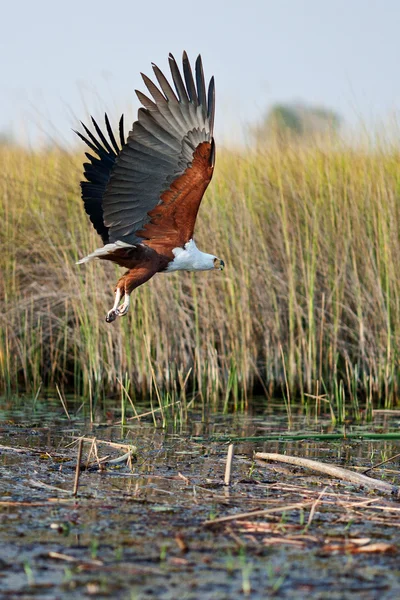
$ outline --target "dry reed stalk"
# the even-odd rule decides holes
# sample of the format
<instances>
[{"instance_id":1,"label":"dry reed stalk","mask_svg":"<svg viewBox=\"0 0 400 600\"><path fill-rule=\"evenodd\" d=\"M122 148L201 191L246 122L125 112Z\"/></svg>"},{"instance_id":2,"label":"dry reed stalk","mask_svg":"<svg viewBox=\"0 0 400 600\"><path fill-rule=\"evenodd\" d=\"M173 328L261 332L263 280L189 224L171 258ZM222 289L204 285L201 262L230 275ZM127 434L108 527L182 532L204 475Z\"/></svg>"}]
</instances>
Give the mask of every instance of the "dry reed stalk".
<instances>
[{"instance_id":1,"label":"dry reed stalk","mask_svg":"<svg viewBox=\"0 0 400 600\"><path fill-rule=\"evenodd\" d=\"M71 563L76 563L83 566L85 565L98 566L103 566L104 564L102 561L94 559L86 559L82 560L70 555L53 551L48 552L48 557L54 559L63 561Z\"/></svg>"},{"instance_id":2,"label":"dry reed stalk","mask_svg":"<svg viewBox=\"0 0 400 600\"><path fill-rule=\"evenodd\" d=\"M311 524L313 520L318 504L320 504L321 500L325 493L327 488L325 487L319 495L315 502L312 505L308 519L307 524L308 528Z\"/></svg>"},{"instance_id":3,"label":"dry reed stalk","mask_svg":"<svg viewBox=\"0 0 400 600\"><path fill-rule=\"evenodd\" d=\"M78 443L77 459L75 475L73 491L73 495L76 496L78 492L80 474L83 444L83 439L81 438Z\"/></svg>"},{"instance_id":4,"label":"dry reed stalk","mask_svg":"<svg viewBox=\"0 0 400 600\"><path fill-rule=\"evenodd\" d=\"M135 446L131 445L112 442L105 440L100 440L96 438L91 438L83 436L79 437L74 437L74 441L67 445L66 447L70 447L74 444L82 442L89 442L93 443L93 439L96 444L101 444L115 448L122 449L136 453L137 450Z\"/></svg>"},{"instance_id":5,"label":"dry reed stalk","mask_svg":"<svg viewBox=\"0 0 400 600\"><path fill-rule=\"evenodd\" d=\"M231 521L239 520L254 517L264 516L282 513L287 512L294 510L298 510L310 507L314 502L308 501L298 503L286 505L282 505L267 509L258 510L247 512L245 512L205 521L203 524L205 526L212 526Z\"/></svg>"},{"instance_id":6,"label":"dry reed stalk","mask_svg":"<svg viewBox=\"0 0 400 600\"><path fill-rule=\"evenodd\" d=\"M148 411L143 413L137 414L134 416L126 418L125 421L129 421L138 420L140 421L140 419L147 416L154 415L155 412L171 407L171 406L180 404L181 400L178 400L173 403L169 404L166 404L164 407L154 408L150 411ZM116 425L121 425L123 421L117 421L113 424Z\"/></svg>"},{"instance_id":7,"label":"dry reed stalk","mask_svg":"<svg viewBox=\"0 0 400 600\"><path fill-rule=\"evenodd\" d=\"M63 408L68 420L71 420L66 404L66 403L62 395L58 386L58 384L56 384L56 389L58 394Z\"/></svg>"}]
</instances>

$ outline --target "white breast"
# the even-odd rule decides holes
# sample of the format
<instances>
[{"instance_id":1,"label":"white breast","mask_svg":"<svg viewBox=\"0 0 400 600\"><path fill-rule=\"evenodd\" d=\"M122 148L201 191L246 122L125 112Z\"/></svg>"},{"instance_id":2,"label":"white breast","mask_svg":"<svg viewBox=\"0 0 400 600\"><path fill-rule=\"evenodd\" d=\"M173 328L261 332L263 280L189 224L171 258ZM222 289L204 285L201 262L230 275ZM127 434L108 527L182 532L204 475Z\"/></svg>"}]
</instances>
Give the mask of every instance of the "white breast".
<instances>
[{"instance_id":1,"label":"white breast","mask_svg":"<svg viewBox=\"0 0 400 600\"><path fill-rule=\"evenodd\" d=\"M173 248L174 259L168 264L166 271L169 272L180 270L191 271L199 271L210 270L214 268L214 264L215 256L203 252L198 249L193 239L192 239L182 248Z\"/></svg>"}]
</instances>

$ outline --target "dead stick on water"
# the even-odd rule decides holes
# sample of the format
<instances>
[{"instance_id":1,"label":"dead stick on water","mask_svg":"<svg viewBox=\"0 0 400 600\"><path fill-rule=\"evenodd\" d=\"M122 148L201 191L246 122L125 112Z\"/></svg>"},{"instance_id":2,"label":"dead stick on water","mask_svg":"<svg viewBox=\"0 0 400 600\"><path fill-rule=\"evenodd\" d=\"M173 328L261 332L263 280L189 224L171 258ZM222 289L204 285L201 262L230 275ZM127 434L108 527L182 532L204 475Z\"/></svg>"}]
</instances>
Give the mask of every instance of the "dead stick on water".
<instances>
[{"instance_id":1,"label":"dead stick on water","mask_svg":"<svg viewBox=\"0 0 400 600\"><path fill-rule=\"evenodd\" d=\"M379 463L378 463L363 471L361 473L365 475L368 472L375 468L379 467L399 457L400 457L400 453L399 453L395 455Z\"/></svg>"},{"instance_id":2,"label":"dead stick on water","mask_svg":"<svg viewBox=\"0 0 400 600\"><path fill-rule=\"evenodd\" d=\"M79 483L80 471L83 444L83 440L82 437L79 441L78 448L77 461L75 475L73 494L75 496L77 495Z\"/></svg>"},{"instance_id":3,"label":"dead stick on water","mask_svg":"<svg viewBox=\"0 0 400 600\"><path fill-rule=\"evenodd\" d=\"M237 520L244 519L272 514L277 513L281 513L294 510L306 508L313 504L313 501L307 501L299 503L284 506L284 505L267 509L257 510L249 512L241 513L236 514L214 519L205 521L203 524L205 526L211 526L222 523Z\"/></svg>"},{"instance_id":4,"label":"dead stick on water","mask_svg":"<svg viewBox=\"0 0 400 600\"><path fill-rule=\"evenodd\" d=\"M325 487L320 494L316 500L313 504L311 508L307 524L308 528L311 524L315 514L316 509L327 489L327 487Z\"/></svg>"},{"instance_id":5,"label":"dead stick on water","mask_svg":"<svg viewBox=\"0 0 400 600\"><path fill-rule=\"evenodd\" d=\"M92 442L89 453L87 459L85 469L87 469L89 465L91 456L93 452L94 447L96 440L95 436L92 441Z\"/></svg>"},{"instance_id":6,"label":"dead stick on water","mask_svg":"<svg viewBox=\"0 0 400 600\"><path fill-rule=\"evenodd\" d=\"M225 486L230 486L232 465L234 452L234 446L233 444L229 444L228 449L226 465L224 481Z\"/></svg>"},{"instance_id":7,"label":"dead stick on water","mask_svg":"<svg viewBox=\"0 0 400 600\"><path fill-rule=\"evenodd\" d=\"M155 407L152 411L144 412L146 413L137 414L137 416L134 416L126 418L126 421L131 421L137 419L141 420L140 419L147 416L151 415L155 412L160 411L164 409L171 407L169 406L174 406L182 402L178 400L166 405L161 408L162 407L156 408ZM117 421L112 424L115 425L121 425L123 421Z\"/></svg>"},{"instance_id":8,"label":"dead stick on water","mask_svg":"<svg viewBox=\"0 0 400 600\"><path fill-rule=\"evenodd\" d=\"M291 418L291 404L290 389L288 381L287 376L285 361L282 345L280 343L280 352L281 354L284 373L284 376L286 388L287 400L286 404L288 417L290 424Z\"/></svg>"},{"instance_id":9,"label":"dead stick on water","mask_svg":"<svg viewBox=\"0 0 400 600\"><path fill-rule=\"evenodd\" d=\"M80 436L82 437L74 437L74 441L64 447L67 448L75 444L81 440L87 442L93 442L93 439L95 439L96 444L101 444L116 448L131 450L136 454L137 449L135 445L129 444L122 444L118 443L110 442L106 440L98 440L100 439Z\"/></svg>"},{"instance_id":10,"label":"dead stick on water","mask_svg":"<svg viewBox=\"0 0 400 600\"><path fill-rule=\"evenodd\" d=\"M103 566L104 564L102 561L93 559L89 560L88 559L82 560L77 558L73 556L62 553L52 551L48 553L49 558L51 558L68 562L84 564L96 566Z\"/></svg>"},{"instance_id":11,"label":"dead stick on water","mask_svg":"<svg viewBox=\"0 0 400 600\"><path fill-rule=\"evenodd\" d=\"M70 420L71 420L69 413L67 409L66 403L63 397L57 384L56 385L56 389L57 391L61 402L64 410L69 421Z\"/></svg>"},{"instance_id":12,"label":"dead stick on water","mask_svg":"<svg viewBox=\"0 0 400 600\"><path fill-rule=\"evenodd\" d=\"M321 473L371 489L375 489L380 491L393 494L399 497L399 492L396 486L394 486L387 482L374 479L358 473L339 467L303 458L273 453L268 453L256 452L255 458L263 460L281 462L310 469Z\"/></svg>"},{"instance_id":13,"label":"dead stick on water","mask_svg":"<svg viewBox=\"0 0 400 600\"><path fill-rule=\"evenodd\" d=\"M32 479L29 479L28 482L31 485L38 488L42 488L63 493L70 495L72 495L73 492L69 491L71 490L68 490L44 483L40 481Z\"/></svg>"}]
</instances>

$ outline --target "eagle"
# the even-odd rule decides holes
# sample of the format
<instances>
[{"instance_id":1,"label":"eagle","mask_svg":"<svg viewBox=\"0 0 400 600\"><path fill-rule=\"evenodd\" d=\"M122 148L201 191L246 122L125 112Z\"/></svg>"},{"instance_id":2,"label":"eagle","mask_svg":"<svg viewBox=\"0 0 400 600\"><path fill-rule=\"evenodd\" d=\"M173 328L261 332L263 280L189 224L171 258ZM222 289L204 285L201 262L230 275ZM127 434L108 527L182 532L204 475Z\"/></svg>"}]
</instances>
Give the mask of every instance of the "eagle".
<instances>
[{"instance_id":1,"label":"eagle","mask_svg":"<svg viewBox=\"0 0 400 600\"><path fill-rule=\"evenodd\" d=\"M127 138L125 139L123 114L119 122L119 142L114 134L107 113L105 117L106 134L91 117L95 133L81 122L86 135L75 131L93 153L84 153L89 161L83 164L85 180L81 181L81 193L85 209L95 229L102 239L104 245L76 263L85 263L93 259L112 261L127 270L116 284L114 305L105 317L108 323L128 314L131 292L157 274L182 270L189 271L224 270L224 261L214 255L203 252L197 248L193 235L197 215L202 198L212 178L215 161L215 145L213 135L215 107L215 88L213 76L206 88L201 56L196 59L194 76L186 51L182 59L183 76L173 56L169 53L169 64L174 90L160 69L153 63L152 67L158 86L146 75L141 74L151 98L136 89L136 93L142 106Z\"/></svg>"}]
</instances>

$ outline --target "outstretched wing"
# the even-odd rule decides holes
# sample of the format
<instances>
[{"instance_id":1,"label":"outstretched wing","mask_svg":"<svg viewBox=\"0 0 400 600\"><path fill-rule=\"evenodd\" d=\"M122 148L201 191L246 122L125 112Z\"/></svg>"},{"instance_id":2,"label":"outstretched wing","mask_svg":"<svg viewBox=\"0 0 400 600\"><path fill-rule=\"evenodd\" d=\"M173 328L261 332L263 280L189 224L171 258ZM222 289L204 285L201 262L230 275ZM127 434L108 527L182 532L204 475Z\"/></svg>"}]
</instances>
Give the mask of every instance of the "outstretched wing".
<instances>
[{"instance_id":1,"label":"outstretched wing","mask_svg":"<svg viewBox=\"0 0 400 600\"><path fill-rule=\"evenodd\" d=\"M76 130L75 132L89 147L95 154L85 153L90 162L84 164L84 176L87 180L81 181L81 193L85 209L98 234L102 237L103 242L106 244L109 239L108 227L104 224L103 215L103 208L102 204L104 193L117 157L125 143L123 121L123 114L119 122L119 139L121 147L118 144L113 133L107 114L105 114L105 121L109 142L92 116L91 119L98 137L92 134L88 128L82 123L82 125L88 137L86 137Z\"/></svg>"},{"instance_id":2,"label":"outstretched wing","mask_svg":"<svg viewBox=\"0 0 400 600\"><path fill-rule=\"evenodd\" d=\"M159 88L147 76L141 75L153 101L141 92L136 92L143 106L138 112L138 120L134 123L126 144L117 158L103 199L104 223L109 229L109 239L112 243L118 240L132 244L152 239L163 240L168 244L185 243L192 235L198 209L205 190L212 176L215 155L213 137L213 127L215 107L213 77L206 92L201 56L196 59L195 82L187 55L183 53L183 79L173 55L169 55L169 63L176 94L158 67L153 65Z\"/></svg>"}]
</instances>

